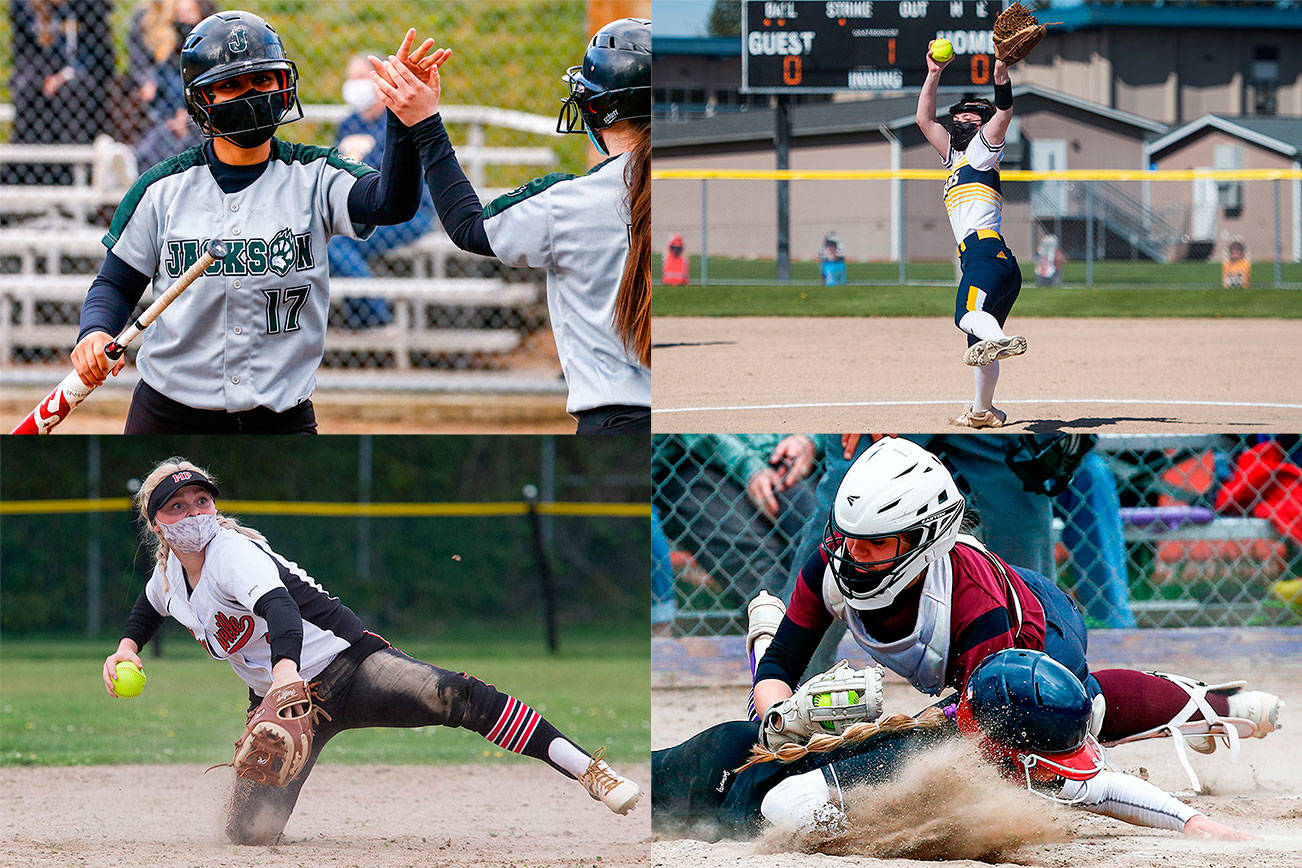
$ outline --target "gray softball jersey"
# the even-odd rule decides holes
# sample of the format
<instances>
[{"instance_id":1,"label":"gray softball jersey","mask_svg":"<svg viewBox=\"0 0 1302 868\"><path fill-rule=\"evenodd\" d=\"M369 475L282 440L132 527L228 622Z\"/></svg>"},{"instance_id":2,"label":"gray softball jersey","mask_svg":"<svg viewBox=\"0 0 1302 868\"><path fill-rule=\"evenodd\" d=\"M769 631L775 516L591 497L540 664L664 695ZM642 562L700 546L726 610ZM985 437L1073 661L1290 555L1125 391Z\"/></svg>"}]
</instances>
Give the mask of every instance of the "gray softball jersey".
<instances>
[{"instance_id":1,"label":"gray softball jersey","mask_svg":"<svg viewBox=\"0 0 1302 868\"><path fill-rule=\"evenodd\" d=\"M575 412L608 405L651 406L651 372L626 350L613 324L615 302L630 248L630 231L625 175L627 153L604 161L582 176L557 173L539 178L491 202L484 210L485 229L494 254L507 265L546 268L548 309L558 354L569 391L566 411Z\"/></svg>"},{"instance_id":2,"label":"gray softball jersey","mask_svg":"<svg viewBox=\"0 0 1302 868\"><path fill-rule=\"evenodd\" d=\"M282 413L312 396L323 351L329 305L328 240L334 235L365 239L374 228L350 222L347 199L354 182L374 170L343 158L336 150L272 140L271 157L262 175L245 189L228 195L215 183L201 147L191 148L151 168L138 179L120 203L103 243L118 257L141 273L152 274L155 297L197 260L204 241L221 238L230 248L225 260L214 264L143 333L137 364L144 381L167 397L195 408L237 412L263 406Z\"/></svg>"}]
</instances>

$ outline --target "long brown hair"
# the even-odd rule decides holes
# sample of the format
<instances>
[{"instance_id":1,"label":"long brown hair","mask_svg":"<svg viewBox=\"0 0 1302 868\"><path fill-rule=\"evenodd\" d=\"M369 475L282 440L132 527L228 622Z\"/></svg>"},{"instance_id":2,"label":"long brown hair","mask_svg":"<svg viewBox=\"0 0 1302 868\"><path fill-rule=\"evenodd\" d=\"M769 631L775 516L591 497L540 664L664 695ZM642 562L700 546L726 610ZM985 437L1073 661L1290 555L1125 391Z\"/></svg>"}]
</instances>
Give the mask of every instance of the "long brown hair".
<instances>
[{"instance_id":1,"label":"long brown hair","mask_svg":"<svg viewBox=\"0 0 1302 868\"><path fill-rule=\"evenodd\" d=\"M651 206L650 172L651 140L649 123L637 123L633 127L636 138L624 175L629 188L627 202L630 218L630 249L616 299L613 323L626 349L637 356L642 365L649 368L651 364L651 246L650 242Z\"/></svg>"}]
</instances>

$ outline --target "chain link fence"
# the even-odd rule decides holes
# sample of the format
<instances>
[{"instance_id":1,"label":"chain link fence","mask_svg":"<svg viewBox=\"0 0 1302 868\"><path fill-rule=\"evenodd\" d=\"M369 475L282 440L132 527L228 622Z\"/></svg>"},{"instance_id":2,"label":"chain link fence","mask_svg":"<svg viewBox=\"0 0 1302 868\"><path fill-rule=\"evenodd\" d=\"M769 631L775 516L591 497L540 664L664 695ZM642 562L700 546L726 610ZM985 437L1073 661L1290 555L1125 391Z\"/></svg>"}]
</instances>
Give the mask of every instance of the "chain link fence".
<instances>
[{"instance_id":1,"label":"chain link fence","mask_svg":"<svg viewBox=\"0 0 1302 868\"><path fill-rule=\"evenodd\" d=\"M1180 173L1162 180L1012 180L1005 171L1001 184L1003 207L1002 232L1022 267L1025 286L1070 286L1184 288L1302 286L1302 182L1291 177L1232 181L1208 174ZM766 177L716 177L718 173L662 170L654 178L653 238L660 255L655 277L666 284L753 285L778 282L778 187L788 185L791 282L816 285L953 284L958 273L954 238L943 202L944 172L934 178L866 179L838 176L781 181ZM682 260L668 250L674 237L682 239Z\"/></svg>"},{"instance_id":2,"label":"chain link fence","mask_svg":"<svg viewBox=\"0 0 1302 868\"><path fill-rule=\"evenodd\" d=\"M337 147L344 155L377 167L383 155L385 113L369 86L367 56L393 53L410 26L456 52L445 68L442 112L462 164L484 202L537 176L556 171L582 173L588 167L585 139L555 134L556 114L566 89L559 76L582 57L587 30L586 5L580 0L520 0L512 2L389 0L119 0L11 0L0 26L0 314L0 374L44 381L50 374L23 371L44 362L64 364L77 336L80 305L105 253L101 240L118 203L137 176L164 158L203 141L185 109L178 51L194 24L216 11L238 8L262 16L276 29L297 69L304 119L280 128L284 140ZM444 382L430 370L528 371L553 391L560 369L548 334L542 272L513 268L456 249L440 226L427 190L422 190L422 204L412 222L377 229L367 242L335 237L328 248L332 297L321 385L382 387L406 375L406 389Z\"/></svg>"},{"instance_id":3,"label":"chain link fence","mask_svg":"<svg viewBox=\"0 0 1302 868\"><path fill-rule=\"evenodd\" d=\"M1090 627L1243 626L1302 622L1302 440L1296 435L1100 436L1060 493L1030 492L1013 467L1027 447L1046 446L1061 435L914 436L950 466L980 524L974 533L1009 562L1052 576L1074 597ZM796 441L776 435L656 435L652 447L652 493L656 519L668 542L668 568L653 575L654 610L662 627L679 636L745 633L745 603L761 588L788 598L797 572L820 543L832 495L849 462L843 458L840 434L810 438L819 450L805 475L792 450L775 452Z\"/></svg>"}]
</instances>

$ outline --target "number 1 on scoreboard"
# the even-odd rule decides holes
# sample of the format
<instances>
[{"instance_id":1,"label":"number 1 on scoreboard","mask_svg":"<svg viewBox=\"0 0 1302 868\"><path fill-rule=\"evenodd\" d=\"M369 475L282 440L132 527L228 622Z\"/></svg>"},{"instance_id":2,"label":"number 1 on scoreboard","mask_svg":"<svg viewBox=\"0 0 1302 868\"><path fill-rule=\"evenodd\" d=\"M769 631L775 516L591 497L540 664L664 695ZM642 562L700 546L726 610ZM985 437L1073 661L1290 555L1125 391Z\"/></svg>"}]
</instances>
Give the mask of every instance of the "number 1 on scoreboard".
<instances>
[{"instance_id":1,"label":"number 1 on scoreboard","mask_svg":"<svg viewBox=\"0 0 1302 868\"><path fill-rule=\"evenodd\" d=\"M894 64L896 60L896 39L893 37L888 40L888 64Z\"/></svg>"}]
</instances>

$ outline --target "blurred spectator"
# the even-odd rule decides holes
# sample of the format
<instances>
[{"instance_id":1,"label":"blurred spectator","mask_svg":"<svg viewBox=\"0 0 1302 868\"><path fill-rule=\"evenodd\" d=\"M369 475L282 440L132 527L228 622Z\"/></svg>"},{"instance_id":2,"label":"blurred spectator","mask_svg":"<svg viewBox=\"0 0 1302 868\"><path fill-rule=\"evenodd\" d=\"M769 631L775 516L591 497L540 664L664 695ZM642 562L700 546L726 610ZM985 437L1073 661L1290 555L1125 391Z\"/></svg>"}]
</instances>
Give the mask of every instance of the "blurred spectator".
<instances>
[{"instance_id":1,"label":"blurred spectator","mask_svg":"<svg viewBox=\"0 0 1302 868\"><path fill-rule=\"evenodd\" d=\"M827 286L833 286L844 285L847 281L847 272L843 248L835 231L829 233L825 236L820 252L820 259L823 284Z\"/></svg>"},{"instance_id":2,"label":"blurred spectator","mask_svg":"<svg viewBox=\"0 0 1302 868\"><path fill-rule=\"evenodd\" d=\"M1222 288L1249 288L1250 282L1251 261L1246 257L1245 247L1242 241L1237 240L1230 243L1227 250L1227 257L1222 265Z\"/></svg>"},{"instance_id":3,"label":"blurred spectator","mask_svg":"<svg viewBox=\"0 0 1302 868\"><path fill-rule=\"evenodd\" d=\"M690 275L690 267L689 258L685 253L685 244L682 234L676 233L670 238L664 258L662 269L662 282L667 285L678 286L684 286L689 283Z\"/></svg>"},{"instance_id":4,"label":"blurred spectator","mask_svg":"<svg viewBox=\"0 0 1302 868\"><path fill-rule=\"evenodd\" d=\"M99 0L10 0L13 69L10 81L15 114L11 142L39 144L88 144L103 130L108 104L107 84L112 78L115 57L109 22L112 4ZM65 164L32 164L6 163L0 176L0 184L71 184L72 168Z\"/></svg>"},{"instance_id":5,"label":"blurred spectator","mask_svg":"<svg viewBox=\"0 0 1302 868\"><path fill-rule=\"evenodd\" d=\"M1041 240L1037 248L1035 270L1037 286L1059 286L1062 282L1062 267L1065 261L1057 235L1047 234Z\"/></svg>"},{"instance_id":6,"label":"blurred spectator","mask_svg":"<svg viewBox=\"0 0 1302 868\"><path fill-rule=\"evenodd\" d=\"M728 590L730 605L741 606L761 588L777 593L782 589L796 553L795 546L802 525L815 506L811 476L817 464L817 445L808 435L719 435L679 435L659 439L653 454L653 470L665 532L678 548L685 549L703 573L700 585L711 580Z\"/></svg>"},{"instance_id":7,"label":"blurred spectator","mask_svg":"<svg viewBox=\"0 0 1302 868\"><path fill-rule=\"evenodd\" d=\"M1071 476L1067 488L1056 496L1055 509L1060 512L1064 522L1062 541L1069 553L1077 579L1074 595L1092 625L1113 628L1133 628L1137 624L1130 605L1124 536L1116 480L1105 459L1096 452L1090 452Z\"/></svg>"},{"instance_id":8,"label":"blurred spectator","mask_svg":"<svg viewBox=\"0 0 1302 868\"><path fill-rule=\"evenodd\" d=\"M182 107L176 109L172 117L150 128L134 148L138 168L141 173L165 159L189 148L202 144L204 140L197 127L192 122L186 109Z\"/></svg>"},{"instance_id":9,"label":"blurred spectator","mask_svg":"<svg viewBox=\"0 0 1302 868\"><path fill-rule=\"evenodd\" d=\"M352 111L340 124L335 145L343 156L379 169L384 152L387 123L385 106L379 102L369 77L371 69L366 52L349 59L341 96ZM369 278L373 276L368 259L417 240L431 229L434 207L427 188L422 184L420 206L415 217L404 224L378 227L365 242L336 235L329 244L328 255L331 274L336 277ZM393 320L389 303L383 298L344 298L345 327L362 328L389 325ZM377 51L376 56L387 56Z\"/></svg>"},{"instance_id":10,"label":"blurred spectator","mask_svg":"<svg viewBox=\"0 0 1302 868\"><path fill-rule=\"evenodd\" d=\"M670 547L664 531L659 511L652 505L651 559L652 591L651 622L654 629L663 627L672 623L676 613L676 602L673 591L673 570L670 557Z\"/></svg>"},{"instance_id":11,"label":"blurred spectator","mask_svg":"<svg viewBox=\"0 0 1302 868\"><path fill-rule=\"evenodd\" d=\"M128 56L128 102L142 112L145 126L151 128L167 123L184 104L183 83L179 65L179 52L190 32L196 24L216 11L216 3L211 0L145 0L135 7L127 40Z\"/></svg>"}]
</instances>

